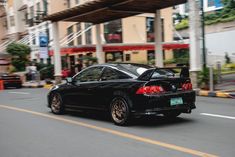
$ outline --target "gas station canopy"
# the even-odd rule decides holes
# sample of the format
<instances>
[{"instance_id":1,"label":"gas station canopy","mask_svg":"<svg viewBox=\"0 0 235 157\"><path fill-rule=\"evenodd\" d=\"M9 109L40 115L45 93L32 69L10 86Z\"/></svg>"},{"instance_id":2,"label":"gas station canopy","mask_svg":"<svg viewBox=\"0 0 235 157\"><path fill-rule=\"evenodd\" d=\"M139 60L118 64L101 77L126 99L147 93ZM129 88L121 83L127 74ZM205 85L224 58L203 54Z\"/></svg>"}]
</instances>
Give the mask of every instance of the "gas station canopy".
<instances>
[{"instance_id":1,"label":"gas station canopy","mask_svg":"<svg viewBox=\"0 0 235 157\"><path fill-rule=\"evenodd\" d=\"M87 22L95 24L103 23L105 22L136 15L144 13L156 13L156 10L174 6L179 4L186 3L187 0L93 0L95 1L90 1L72 8L69 8L65 10L49 15L44 18L44 21L49 20L53 22L61 21L82 22Z\"/></svg>"}]
</instances>

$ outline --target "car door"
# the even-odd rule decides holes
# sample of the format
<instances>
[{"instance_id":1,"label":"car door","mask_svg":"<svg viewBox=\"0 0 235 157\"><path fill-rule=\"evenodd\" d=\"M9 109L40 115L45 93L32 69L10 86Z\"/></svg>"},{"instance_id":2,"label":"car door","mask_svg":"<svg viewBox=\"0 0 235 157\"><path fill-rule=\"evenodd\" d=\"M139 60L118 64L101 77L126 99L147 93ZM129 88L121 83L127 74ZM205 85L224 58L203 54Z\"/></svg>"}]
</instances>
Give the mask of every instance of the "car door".
<instances>
[{"instance_id":1,"label":"car door","mask_svg":"<svg viewBox=\"0 0 235 157\"><path fill-rule=\"evenodd\" d=\"M122 82L119 80L126 79L130 78L130 77L123 73L122 73L119 71L110 67L105 67L102 74L99 84L99 88L97 88L96 94L94 99L97 100L98 103L96 104L101 108L107 109L107 105L109 105L111 100L113 96L113 92L116 90L119 90L122 85Z\"/></svg>"},{"instance_id":2,"label":"car door","mask_svg":"<svg viewBox=\"0 0 235 157\"><path fill-rule=\"evenodd\" d=\"M73 78L72 88L70 88L70 91L66 93L66 100L70 102L69 105L74 108L89 109L93 109L95 105L91 105L96 101L93 98L98 84L97 83L99 82L101 75L103 67L99 66L100 67L92 67L85 70L80 73Z\"/></svg>"}]
</instances>

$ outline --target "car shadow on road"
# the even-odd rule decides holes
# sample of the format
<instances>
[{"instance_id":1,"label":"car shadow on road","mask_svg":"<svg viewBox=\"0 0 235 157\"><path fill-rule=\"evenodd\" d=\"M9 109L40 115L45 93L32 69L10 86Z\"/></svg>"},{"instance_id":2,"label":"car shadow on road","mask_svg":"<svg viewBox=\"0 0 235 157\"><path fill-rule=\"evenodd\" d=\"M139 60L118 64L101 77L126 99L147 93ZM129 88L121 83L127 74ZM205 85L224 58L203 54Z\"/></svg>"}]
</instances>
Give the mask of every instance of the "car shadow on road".
<instances>
[{"instance_id":1,"label":"car shadow on road","mask_svg":"<svg viewBox=\"0 0 235 157\"><path fill-rule=\"evenodd\" d=\"M135 126L148 127L158 127L176 125L188 123L192 123L196 121L194 119L179 117L171 119L169 119L165 117L158 115L160 116L146 116L138 118L133 118L128 126L129 127ZM71 116L76 117L98 121L104 121L102 122L112 123L110 116L106 113L100 112L76 112L70 111L66 113Z\"/></svg>"},{"instance_id":2,"label":"car shadow on road","mask_svg":"<svg viewBox=\"0 0 235 157\"><path fill-rule=\"evenodd\" d=\"M179 117L181 116L174 118L170 119L162 116L149 116L147 117L142 117L134 120L132 123L133 126L150 127L157 127L170 126L182 124L188 123L192 123L196 121L194 119Z\"/></svg>"}]
</instances>

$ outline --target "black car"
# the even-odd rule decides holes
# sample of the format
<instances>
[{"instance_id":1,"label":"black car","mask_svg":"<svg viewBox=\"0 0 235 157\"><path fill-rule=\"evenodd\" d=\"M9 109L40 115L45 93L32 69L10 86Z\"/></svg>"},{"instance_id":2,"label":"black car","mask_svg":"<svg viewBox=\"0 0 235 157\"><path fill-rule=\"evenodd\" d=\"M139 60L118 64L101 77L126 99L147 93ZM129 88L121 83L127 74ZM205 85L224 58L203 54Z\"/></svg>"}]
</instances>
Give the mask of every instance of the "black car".
<instances>
[{"instance_id":1,"label":"black car","mask_svg":"<svg viewBox=\"0 0 235 157\"><path fill-rule=\"evenodd\" d=\"M4 81L3 82L4 88L13 87L17 88L21 88L22 86L22 82L20 76L15 74L5 73L0 73L0 80Z\"/></svg>"},{"instance_id":2,"label":"black car","mask_svg":"<svg viewBox=\"0 0 235 157\"><path fill-rule=\"evenodd\" d=\"M52 112L56 114L62 114L66 109L71 110L96 110L109 112L114 123L118 125L124 125L128 123L130 119L136 116L164 114L164 116L173 118L176 117L182 113L191 113L191 110L195 108L195 91L192 90L192 85L189 77L182 74L179 75L175 73L175 70L170 70L170 68L153 68L149 66L140 64L132 64L117 63L113 64L94 65L83 70L72 78L67 78L67 83L54 86L50 91L48 95L48 107L50 107Z\"/></svg>"}]
</instances>

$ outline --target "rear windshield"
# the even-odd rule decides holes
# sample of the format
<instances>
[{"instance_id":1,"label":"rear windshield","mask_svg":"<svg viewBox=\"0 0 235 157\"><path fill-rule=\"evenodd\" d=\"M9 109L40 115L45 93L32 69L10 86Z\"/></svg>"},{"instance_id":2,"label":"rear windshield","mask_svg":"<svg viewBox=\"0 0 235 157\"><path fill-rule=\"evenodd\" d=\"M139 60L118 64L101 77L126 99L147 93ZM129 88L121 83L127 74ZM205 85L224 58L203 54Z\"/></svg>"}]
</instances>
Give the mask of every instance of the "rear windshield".
<instances>
[{"instance_id":1,"label":"rear windshield","mask_svg":"<svg viewBox=\"0 0 235 157\"><path fill-rule=\"evenodd\" d=\"M139 76L145 72L147 70L151 68L153 68L147 65L132 64L119 64L119 68L123 70L127 71L137 76Z\"/></svg>"}]
</instances>

